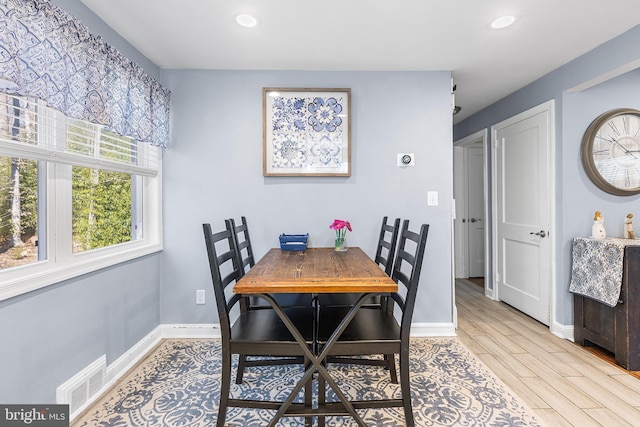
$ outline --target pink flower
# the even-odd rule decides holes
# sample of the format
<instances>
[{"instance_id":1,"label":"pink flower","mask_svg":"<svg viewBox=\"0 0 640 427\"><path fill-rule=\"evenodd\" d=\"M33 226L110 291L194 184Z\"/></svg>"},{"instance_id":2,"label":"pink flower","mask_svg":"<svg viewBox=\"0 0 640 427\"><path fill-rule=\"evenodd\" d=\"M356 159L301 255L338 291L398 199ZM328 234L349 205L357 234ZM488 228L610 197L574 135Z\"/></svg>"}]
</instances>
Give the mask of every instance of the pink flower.
<instances>
[{"instance_id":1,"label":"pink flower","mask_svg":"<svg viewBox=\"0 0 640 427\"><path fill-rule=\"evenodd\" d=\"M333 230L339 231L343 230L341 234L345 234L343 229L345 228L350 231L354 231L351 227L351 223L342 219L334 219L329 228Z\"/></svg>"}]
</instances>

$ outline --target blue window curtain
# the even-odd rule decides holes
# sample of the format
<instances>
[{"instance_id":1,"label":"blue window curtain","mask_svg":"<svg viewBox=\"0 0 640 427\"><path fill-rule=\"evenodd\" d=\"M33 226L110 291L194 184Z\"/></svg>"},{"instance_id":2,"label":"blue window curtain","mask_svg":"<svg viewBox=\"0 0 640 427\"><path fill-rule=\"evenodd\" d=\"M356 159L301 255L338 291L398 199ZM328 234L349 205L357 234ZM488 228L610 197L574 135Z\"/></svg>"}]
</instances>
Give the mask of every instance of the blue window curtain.
<instances>
[{"instance_id":1,"label":"blue window curtain","mask_svg":"<svg viewBox=\"0 0 640 427\"><path fill-rule=\"evenodd\" d=\"M118 134L163 147L167 146L169 135L169 107L170 93L140 67L126 58L114 48L103 41L101 37L91 34L86 26L69 14L45 0L0 0L0 90L13 95L39 98L49 106L58 109L69 117L103 125Z\"/></svg>"}]
</instances>

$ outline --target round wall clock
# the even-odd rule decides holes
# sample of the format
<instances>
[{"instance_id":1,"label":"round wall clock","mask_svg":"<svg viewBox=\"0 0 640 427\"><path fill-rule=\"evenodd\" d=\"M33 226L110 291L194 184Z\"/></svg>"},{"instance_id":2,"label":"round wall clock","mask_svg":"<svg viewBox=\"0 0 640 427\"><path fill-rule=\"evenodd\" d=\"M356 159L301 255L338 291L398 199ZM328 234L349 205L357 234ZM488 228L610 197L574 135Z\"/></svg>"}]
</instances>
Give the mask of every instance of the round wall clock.
<instances>
[{"instance_id":1,"label":"round wall clock","mask_svg":"<svg viewBox=\"0 0 640 427\"><path fill-rule=\"evenodd\" d=\"M582 163L589 178L601 189L611 194L622 196L640 194L640 110L621 108L606 112L595 119L586 130L582 140L581 151Z\"/></svg>"}]
</instances>

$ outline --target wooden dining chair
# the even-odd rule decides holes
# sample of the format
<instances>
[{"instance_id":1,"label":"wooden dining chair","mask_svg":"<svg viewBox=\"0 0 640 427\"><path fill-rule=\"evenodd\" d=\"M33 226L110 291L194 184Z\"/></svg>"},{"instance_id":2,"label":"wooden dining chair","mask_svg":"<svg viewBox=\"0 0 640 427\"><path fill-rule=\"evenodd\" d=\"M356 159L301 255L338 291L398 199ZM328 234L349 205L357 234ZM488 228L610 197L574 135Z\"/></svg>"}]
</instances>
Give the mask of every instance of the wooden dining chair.
<instances>
[{"instance_id":1,"label":"wooden dining chair","mask_svg":"<svg viewBox=\"0 0 640 427\"><path fill-rule=\"evenodd\" d=\"M399 355L399 375L401 390L401 399L392 400L387 406L403 406L407 426L414 426L411 400L409 374L409 342L410 330L428 233L429 225L423 224L418 232L409 231L409 220L404 220L401 232L391 276L398 285L398 293L391 294L390 298L395 304L389 304L381 310L360 309L346 326L334 345L325 350L324 345L329 339L332 333L340 328L345 316L350 309L338 307L320 307L318 338L320 351L342 359L341 363L363 364L362 356L373 355ZM324 403L325 395L324 378L319 378L319 398ZM394 305L401 311L400 323L394 315ZM361 408L367 407L366 402L356 404ZM370 407L381 407L372 402ZM324 419L319 422L324 426Z\"/></svg>"},{"instance_id":2,"label":"wooden dining chair","mask_svg":"<svg viewBox=\"0 0 640 427\"><path fill-rule=\"evenodd\" d=\"M233 227L236 244L238 261L241 266L240 274L243 275L251 268L255 265L255 258L252 246L246 217L242 216L239 224L232 218L229 219ZM281 307L311 307L311 299L308 295L290 294L279 294L273 296ZM247 298L243 304L246 304L245 308L250 309L256 309L271 308L271 306L259 298Z\"/></svg>"},{"instance_id":3,"label":"wooden dining chair","mask_svg":"<svg viewBox=\"0 0 640 427\"><path fill-rule=\"evenodd\" d=\"M388 218L386 215L382 220L374 261L384 270L387 275L391 276L393 264L400 226L401 218L396 218L392 224L388 223ZM320 294L319 299L320 307L341 307L348 308L354 305L357 301L359 295L355 294ZM383 359L360 359L361 364L382 366L389 371L392 383L397 383L397 374L395 364L395 359L393 354L383 355ZM361 307L368 309L383 309L391 308L385 305L392 304L386 297L374 296ZM332 363L353 363L353 360L344 360L341 358L331 356L327 358L327 362Z\"/></svg>"},{"instance_id":4,"label":"wooden dining chair","mask_svg":"<svg viewBox=\"0 0 640 427\"><path fill-rule=\"evenodd\" d=\"M400 226L401 218L396 218L393 224L388 223L388 218L386 215L382 220L374 261L384 270L387 275L391 275ZM319 304L326 307L333 306L351 307L357 300L358 295L341 293L332 293L328 294L319 294ZM376 297L362 307L375 308L380 308L380 298Z\"/></svg>"},{"instance_id":5,"label":"wooden dining chair","mask_svg":"<svg viewBox=\"0 0 640 427\"><path fill-rule=\"evenodd\" d=\"M217 426L221 427L225 425L227 407L238 407L268 409L277 409L282 402L265 401L246 399L234 399L229 397L231 382L231 363L233 354L278 358L272 364L265 359L260 365L309 362L304 356L304 351L275 310L241 310L237 318L232 321L231 310L241 301L241 296L232 293L230 287L241 277L232 223L226 219L224 231L213 232L209 223L203 224L203 229L220 327L222 342L222 371ZM296 307L284 309L289 321L296 326L308 346L312 349L314 333L314 318L309 316L310 311ZM295 404L305 406L311 405L311 386L305 387L305 403Z\"/></svg>"},{"instance_id":6,"label":"wooden dining chair","mask_svg":"<svg viewBox=\"0 0 640 427\"><path fill-rule=\"evenodd\" d=\"M374 260L378 265L382 267L389 277L391 275L395 253L397 243L397 239L400 228L400 218L396 218L393 224L386 223L388 218L386 215L383 219L377 246L376 254Z\"/></svg>"},{"instance_id":7,"label":"wooden dining chair","mask_svg":"<svg viewBox=\"0 0 640 427\"><path fill-rule=\"evenodd\" d=\"M240 278L251 268L255 265L255 259L250 237L246 216L242 216L238 225L233 218L229 219L233 233L237 262L239 266ZM307 316L314 316L311 297L309 295L285 294L272 295L280 307L286 308L297 307L302 311L303 309L308 311ZM273 365L278 363L277 359L266 360L263 358L257 358L249 359L247 354L239 354L238 361L238 367L236 375L236 384L242 384L245 368L255 366ZM272 306L262 299L257 297L241 297L240 306L241 311L266 309L273 310ZM290 363L287 359L283 359L281 364L286 364Z\"/></svg>"}]
</instances>

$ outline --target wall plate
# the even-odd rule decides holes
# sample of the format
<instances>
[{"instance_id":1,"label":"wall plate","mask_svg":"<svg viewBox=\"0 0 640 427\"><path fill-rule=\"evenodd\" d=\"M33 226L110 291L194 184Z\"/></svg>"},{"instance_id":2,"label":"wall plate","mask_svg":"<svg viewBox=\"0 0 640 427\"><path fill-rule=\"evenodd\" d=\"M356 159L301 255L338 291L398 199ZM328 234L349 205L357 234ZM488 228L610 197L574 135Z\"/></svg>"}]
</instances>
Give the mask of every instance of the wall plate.
<instances>
[{"instance_id":1,"label":"wall plate","mask_svg":"<svg viewBox=\"0 0 640 427\"><path fill-rule=\"evenodd\" d=\"M415 166L415 157L414 153L397 153L397 166L401 167L414 166Z\"/></svg>"}]
</instances>

